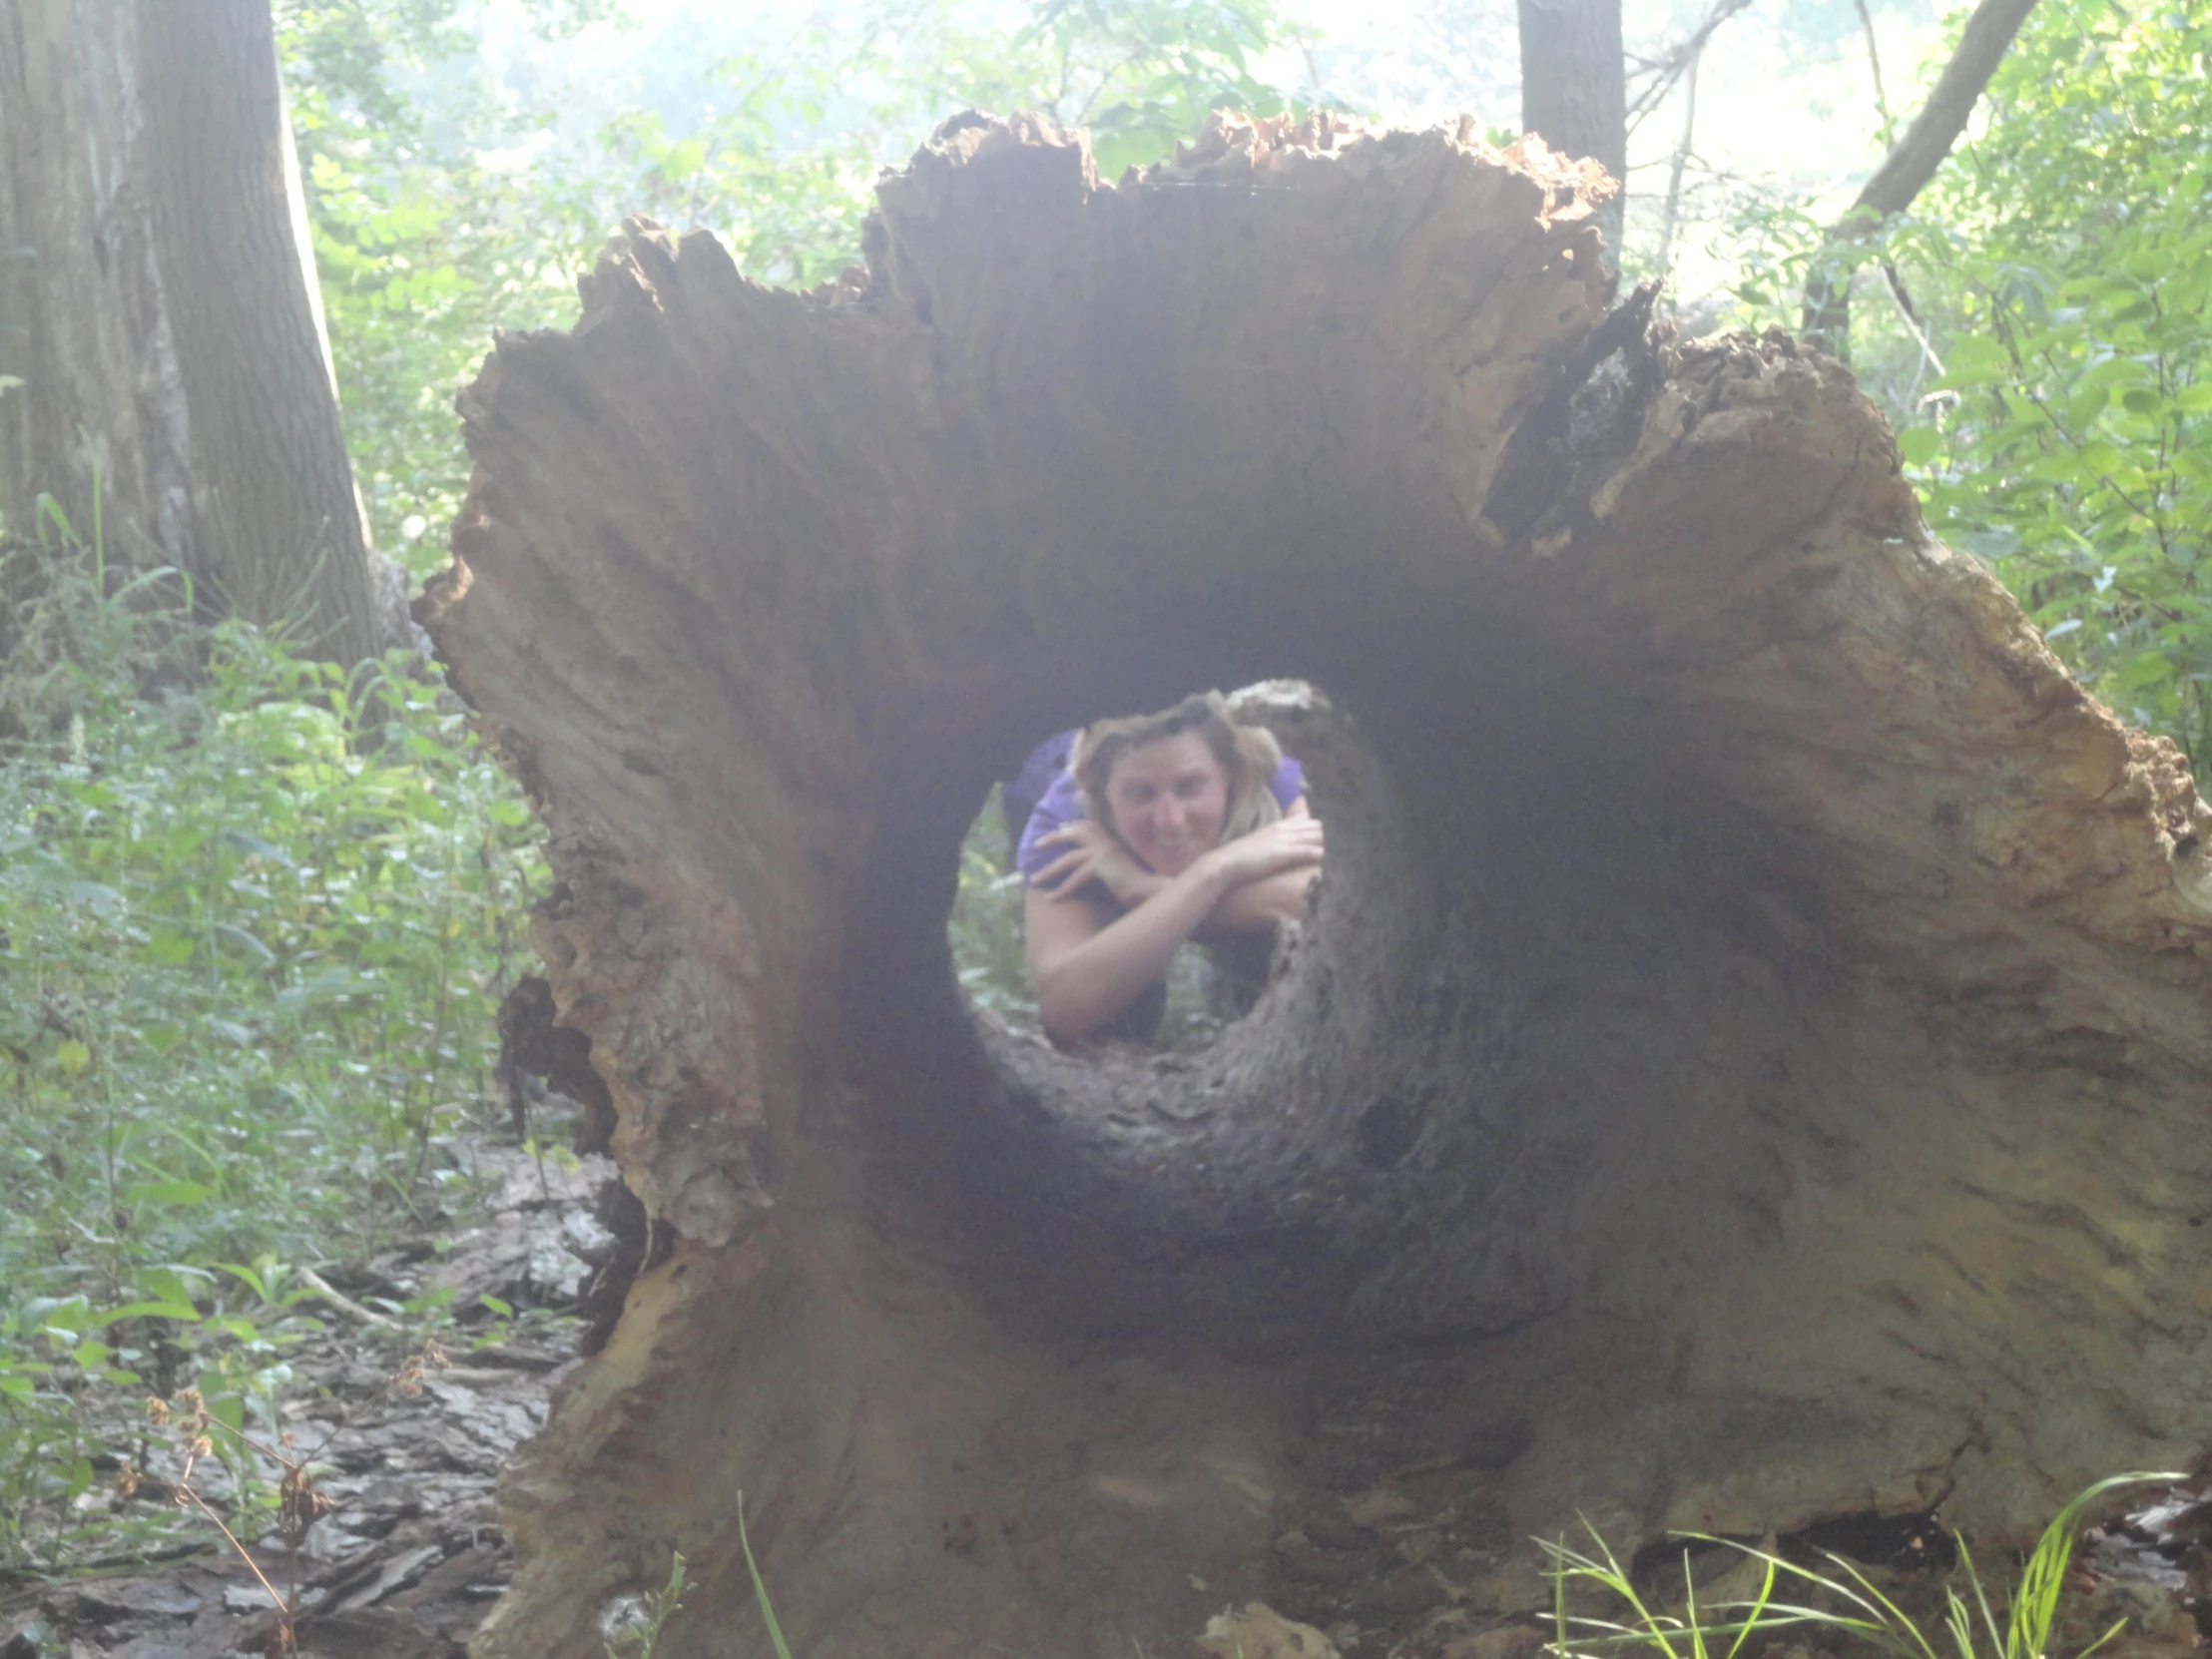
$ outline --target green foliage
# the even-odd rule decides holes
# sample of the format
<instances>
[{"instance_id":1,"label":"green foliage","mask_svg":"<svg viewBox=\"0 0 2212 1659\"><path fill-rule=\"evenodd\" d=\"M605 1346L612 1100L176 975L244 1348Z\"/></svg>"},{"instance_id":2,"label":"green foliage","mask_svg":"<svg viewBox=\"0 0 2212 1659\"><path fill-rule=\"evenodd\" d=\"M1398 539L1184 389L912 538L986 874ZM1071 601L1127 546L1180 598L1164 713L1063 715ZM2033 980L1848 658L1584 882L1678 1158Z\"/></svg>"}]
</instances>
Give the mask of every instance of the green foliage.
<instances>
[{"instance_id":1,"label":"green foliage","mask_svg":"<svg viewBox=\"0 0 2212 1659\"><path fill-rule=\"evenodd\" d=\"M1011 1023L1035 1027L1038 1017L1026 963L1023 878L1012 866L996 788L961 843L956 889L947 925L957 979L974 1005Z\"/></svg>"},{"instance_id":2,"label":"green foliage","mask_svg":"<svg viewBox=\"0 0 2212 1659\"><path fill-rule=\"evenodd\" d=\"M493 1008L519 947L512 928L537 867L525 811L505 777L470 743L452 699L401 654L342 675L242 624L196 625L184 591L153 572L120 586L93 551L58 542L6 549L0 579L12 601L0 670L0 1546L19 1553L28 1508L80 1495L85 1461L72 1406L83 1387L139 1372L157 1347L199 1375L220 1418L238 1418L281 1381L278 1328L298 1298L278 1264L326 1259L431 1206L455 1175L440 1153L485 1074Z\"/></svg>"},{"instance_id":3,"label":"green foliage","mask_svg":"<svg viewBox=\"0 0 2212 1659\"><path fill-rule=\"evenodd\" d=\"M681 1596L685 1586L686 1560L680 1551L673 1554L669 1578L664 1588L646 1593L637 1599L633 1619L611 1634L603 1644L606 1659L654 1659L661 1632L668 1619L682 1608Z\"/></svg>"},{"instance_id":4,"label":"green foliage","mask_svg":"<svg viewBox=\"0 0 2212 1659\"><path fill-rule=\"evenodd\" d=\"M459 62L474 40L454 19L456 0L287 0L277 7L278 34L351 459L374 534L419 577L443 562L444 530L458 510L468 476L451 399L480 364L494 327L527 328L568 323L574 317L573 279L585 256L573 227L518 172L489 166L483 157L531 120L510 115L475 77L464 77L450 104L459 117L438 134L417 97L393 85L402 73L418 83L437 65Z\"/></svg>"},{"instance_id":5,"label":"green foliage","mask_svg":"<svg viewBox=\"0 0 2212 1659\"><path fill-rule=\"evenodd\" d=\"M2212 755L2212 599L2201 572L2212 530L2212 15L2121 11L2089 0L2051 0L2037 10L1991 87L1988 129L1946 176L1930 209L1952 235L1916 244L1946 258L1960 319L1934 387L1933 422L1901 439L1940 532L1989 556L2051 642L2095 691L2133 721L2177 738L2202 775Z\"/></svg>"},{"instance_id":6,"label":"green foliage","mask_svg":"<svg viewBox=\"0 0 2212 1659\"><path fill-rule=\"evenodd\" d=\"M1642 1592L1602 1537L1587 1522L1594 1554L1571 1549L1562 1541L1537 1540L1549 1559L1553 1593L1554 1639L1548 1650L1559 1659L1592 1659L1624 1649L1647 1651L1658 1659L1709 1659L1718 1651L1723 1659L1734 1659L1753 1634L1765 1635L1807 1620L1793 1611L1775 1608L1772 1600L1777 1577L1776 1558L1768 1557L1756 1592L1748 1603L1726 1603L1705 1612L1731 1615L1714 1623L1701 1614L1687 1556L1684 1563L1684 1611L1678 1615L1667 1611ZM1627 1616L1607 1618L1570 1612L1573 1590L1594 1589L1607 1604L1618 1603Z\"/></svg>"},{"instance_id":7,"label":"green foliage","mask_svg":"<svg viewBox=\"0 0 2212 1659\"><path fill-rule=\"evenodd\" d=\"M1684 1610L1678 1615L1659 1607L1636 1586L1603 1539L1591 1528L1594 1554L1571 1549L1561 1541L1541 1544L1552 1562L1556 1637L1551 1650L1560 1659L1600 1659L1626 1650L1664 1659L1710 1659L1720 1638L1729 1638L1723 1659L1732 1659L1748 1639L1802 1626L1863 1643L1894 1659L2045 1659L2067 1568L2084 1516L2094 1504L2123 1488L2185 1479L2175 1473L2132 1473L2101 1479L2075 1496L2052 1518L2010 1586L1985 1586L1963 1536L1953 1533L1959 1567L1943 1588L1939 1630L1932 1634L1856 1564L1827 1552L1823 1571L1766 1548L1690 1533L1690 1541L1737 1551L1759 1582L1750 1599L1723 1601L1700 1610L1687 1556L1684 1562ZM1593 1591L1601 1601L1625 1609L1626 1618L1571 1613L1570 1592ZM2123 1629L2124 1619L2084 1648L2075 1659L2084 1659ZM1796 1603L1775 1600L1778 1584L1791 1585L1810 1599Z\"/></svg>"},{"instance_id":8,"label":"green foliage","mask_svg":"<svg viewBox=\"0 0 2212 1659\"><path fill-rule=\"evenodd\" d=\"M1012 98L1007 106L1040 107L1064 125L1089 127L1100 172L1111 179L1127 167L1152 165L1171 156L1177 142L1193 136L1213 108L1227 107L1265 116L1284 112L1295 100L1291 91L1258 78L1253 60L1293 33L1274 0L1044 0L1014 44L1032 56L1017 63L1007 90L1031 92L1032 99Z\"/></svg>"},{"instance_id":9,"label":"green foliage","mask_svg":"<svg viewBox=\"0 0 2212 1659\"><path fill-rule=\"evenodd\" d=\"M568 210L577 227L611 228L625 212L643 212L673 226L703 225L720 232L744 268L766 280L810 285L830 277L857 257L860 228L879 167L900 162L941 119L964 108L1038 111L1066 127L1088 128L1100 170L1107 176L1165 159L1202 124L1209 109L1225 105L1272 115L1288 107L1291 95L1254 74L1252 61L1290 33L1273 0L1032 0L1027 23L1011 34L951 0L872 0L848 16L812 18L717 65L710 77L717 105L708 118L674 132L660 112L634 108L615 117L601 137L611 168L579 179Z\"/></svg>"},{"instance_id":10,"label":"green foliage","mask_svg":"<svg viewBox=\"0 0 2212 1659\"><path fill-rule=\"evenodd\" d=\"M2212 13L2121 8L2104 0L2043 0L1989 84L1981 131L1948 162L1909 217L1824 246L1822 223L1800 203L1765 203L1739 220L1739 321L1792 325L1810 272L1857 282L1851 327L1852 362L1864 385L1889 404L1907 463L1938 535L1987 559L2087 686L2133 722L2176 738L2203 777L2212 761L2212 613L2200 574L2212 518L2212 166L2205 158L2212 127Z\"/></svg>"},{"instance_id":11,"label":"green foliage","mask_svg":"<svg viewBox=\"0 0 2212 1659\"><path fill-rule=\"evenodd\" d=\"M744 1495L741 1490L737 1496L737 1517L741 1547L756 1594L757 1603L778 1659L793 1659L751 1547L744 1516Z\"/></svg>"},{"instance_id":12,"label":"green foliage","mask_svg":"<svg viewBox=\"0 0 2212 1659\"><path fill-rule=\"evenodd\" d=\"M238 1435L277 1438L276 1398L293 1377L286 1356L319 1325L293 1307L307 1293L281 1289L285 1269L267 1256L253 1266L227 1264L215 1272L183 1265L141 1268L134 1277L132 1300L119 1303L80 1295L17 1299L0 1314L0 1565L66 1566L84 1554L140 1551L204 1532L195 1516L168 1502L133 1508L98 1505L99 1467L146 1460L144 1432L121 1428L119 1397L143 1395L157 1374L192 1375L211 1418L233 1432L216 1436L210 1451L216 1466L198 1479L230 1509L234 1528L253 1536L274 1520L280 1497L276 1483ZM111 1407L100 1422L86 1409L95 1400Z\"/></svg>"},{"instance_id":13,"label":"green foliage","mask_svg":"<svg viewBox=\"0 0 2212 1659\"><path fill-rule=\"evenodd\" d=\"M2096 691L2134 721L2174 736L2201 770L2212 757L2212 612L2202 570L2212 524L2212 339L2205 308L2212 286L2212 221L2202 214L2212 172L2201 170L2177 183L2194 208L2194 224L2157 214L2114 231L2096 268L2068 276L2062 268L1975 260L1969 312L1984 330L1952 341L1936 390L1955 396L1941 423L1909 430L1900 437L1935 520L1953 538L1990 555L2047 637Z\"/></svg>"},{"instance_id":14,"label":"green foliage","mask_svg":"<svg viewBox=\"0 0 2212 1659\"><path fill-rule=\"evenodd\" d=\"M812 286L853 263L878 169L902 161L940 119L963 108L1038 109L1067 125L1089 125L1103 171L1161 160L1220 103L1272 113L1290 97L1254 72L1255 60L1290 34L1272 0L1032 0L1025 24L1010 31L946 0L876 0L849 16L758 25L748 45L711 70L703 116L633 106L615 113L588 142L563 141L557 90L521 100L474 60L455 0L284 0L278 30L350 450L375 534L420 576L438 563L468 477L450 401L480 363L493 329L563 326L575 317L574 281L625 217L639 212L681 229L700 224L721 233L744 269L761 279ZM591 0L537 0L531 11L541 33L562 33L610 9Z\"/></svg>"},{"instance_id":15,"label":"green foliage","mask_svg":"<svg viewBox=\"0 0 2212 1659\"><path fill-rule=\"evenodd\" d=\"M56 1305L31 1301L0 1310L0 1565L10 1565L30 1555L31 1518L38 1509L62 1509L89 1491L99 1480L92 1460L101 1446L84 1424L56 1373L66 1368L82 1375L79 1353L82 1343L74 1308L63 1310L60 1324L47 1323ZM117 1356L96 1351L83 1357L98 1377L132 1378L135 1374L106 1363Z\"/></svg>"}]
</instances>

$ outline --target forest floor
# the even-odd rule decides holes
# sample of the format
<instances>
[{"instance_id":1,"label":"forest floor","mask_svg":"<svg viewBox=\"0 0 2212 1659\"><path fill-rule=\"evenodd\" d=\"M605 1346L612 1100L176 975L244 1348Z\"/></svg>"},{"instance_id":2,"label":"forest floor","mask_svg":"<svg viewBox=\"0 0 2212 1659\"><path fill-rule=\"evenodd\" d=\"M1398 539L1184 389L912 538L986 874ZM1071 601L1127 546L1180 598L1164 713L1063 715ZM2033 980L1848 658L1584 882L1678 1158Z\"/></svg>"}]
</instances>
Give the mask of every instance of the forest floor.
<instances>
[{"instance_id":1,"label":"forest floor","mask_svg":"<svg viewBox=\"0 0 2212 1659\"><path fill-rule=\"evenodd\" d=\"M511 1574L511 1550L495 1519L495 1482L508 1455L544 1423L551 1393L578 1360L576 1321L535 1317L476 1347L464 1328L428 1340L385 1322L352 1300L293 1353L278 1414L292 1443L282 1449L314 1470L314 1487L330 1504L293 1552L272 1534L246 1554L215 1541L162 1560L109 1560L48 1585L25 1585L0 1599L0 1659L220 1659L276 1653L278 1618L262 1580L296 1599L298 1652L329 1659L455 1659ZM574 1306L605 1242L598 1214L617 1175L605 1158L539 1158L514 1146L473 1147L476 1176L494 1190L477 1217L443 1237L406 1239L336 1281L361 1297L451 1287L462 1304L489 1296L518 1309ZM135 1494L105 1487L96 1499L110 1508L177 1501L158 1447ZM114 1444L145 1433L143 1391L106 1400Z\"/></svg>"},{"instance_id":2,"label":"forest floor","mask_svg":"<svg viewBox=\"0 0 2212 1659\"><path fill-rule=\"evenodd\" d=\"M465 1659L466 1643L512 1575L512 1551L496 1520L496 1484L507 1458L544 1423L554 1391L577 1364L581 1322L569 1316L611 1242L602 1221L620 1181L611 1161L479 1140L464 1149L483 1201L436 1233L401 1239L369 1261L327 1275L330 1319L293 1352L277 1414L289 1442L282 1451L313 1469L313 1487L330 1505L290 1550L275 1530L246 1552L212 1539L187 1548L87 1562L49 1582L0 1586L0 1659L260 1659L284 1652L270 1587L291 1599L303 1659ZM2076 1652L2104 1628L2125 1620L2127 1635L2105 1652L2119 1659L2181 1659L2204 1646L2193 1611L2211 1574L2212 1500L2176 1493L2088 1535L2074 1567L2054 1651ZM1395 1562L1346 1557L1344 1572L1314 1572L1311 1520L1279 1541L1286 1614L1322 1626L1347 1659L1537 1659L1552 1634L1547 1614L1470 1621L1446 1608L1407 1620L1404 1608L1370 1605ZM1937 1628L1950 1551L1939 1527L1920 1517L1804 1541L1838 1550L1928 1629ZM174 1502L178 1464L145 1424L144 1390L87 1399L110 1445L141 1444L146 1474L132 1493L111 1483L88 1497L109 1511ZM454 1305L493 1302L533 1312L473 1333L461 1322L436 1335L400 1326L362 1304L450 1288ZM1336 1523L1374 1545L1399 1530L1384 1517L1349 1515ZM1779 1659L1822 1659L1820 1639L1766 1646ZM1669 1564L1649 1564L1661 1595Z\"/></svg>"}]
</instances>

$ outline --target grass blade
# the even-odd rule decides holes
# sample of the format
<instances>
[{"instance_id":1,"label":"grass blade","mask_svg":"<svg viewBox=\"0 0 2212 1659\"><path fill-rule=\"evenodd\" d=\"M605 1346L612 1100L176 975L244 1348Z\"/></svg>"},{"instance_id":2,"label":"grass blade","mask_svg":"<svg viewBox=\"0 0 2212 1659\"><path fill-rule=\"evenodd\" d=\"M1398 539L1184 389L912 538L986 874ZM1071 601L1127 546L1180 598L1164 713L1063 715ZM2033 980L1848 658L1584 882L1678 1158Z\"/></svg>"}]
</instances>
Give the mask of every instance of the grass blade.
<instances>
[{"instance_id":1,"label":"grass blade","mask_svg":"<svg viewBox=\"0 0 2212 1659\"><path fill-rule=\"evenodd\" d=\"M2026 1563L2009 1615L2002 1649L2003 1659L2043 1659L2082 1513L2107 1493L2132 1485L2180 1482L2185 1476L2173 1473L2136 1472L2108 1477L2087 1487L2058 1512L2046 1528Z\"/></svg>"},{"instance_id":2,"label":"grass blade","mask_svg":"<svg viewBox=\"0 0 2212 1659\"><path fill-rule=\"evenodd\" d=\"M777 1659L793 1659L749 1542L744 1515L744 1495L741 1489L737 1496L737 1517L741 1546L756 1593L757 1600Z\"/></svg>"}]
</instances>

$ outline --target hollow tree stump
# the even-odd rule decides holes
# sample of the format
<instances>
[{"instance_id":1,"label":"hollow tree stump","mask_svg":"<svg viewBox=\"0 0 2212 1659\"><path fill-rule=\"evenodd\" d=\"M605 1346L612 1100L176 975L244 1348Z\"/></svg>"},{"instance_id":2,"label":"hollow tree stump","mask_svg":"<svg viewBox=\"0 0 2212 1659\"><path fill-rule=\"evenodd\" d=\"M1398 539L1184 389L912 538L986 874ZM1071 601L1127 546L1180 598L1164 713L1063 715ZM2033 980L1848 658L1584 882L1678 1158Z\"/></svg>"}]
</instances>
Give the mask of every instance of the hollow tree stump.
<instances>
[{"instance_id":1,"label":"hollow tree stump","mask_svg":"<svg viewBox=\"0 0 2212 1659\"><path fill-rule=\"evenodd\" d=\"M1756 1535L1847 1512L1943 1510L1983 1536L2018 1532L2089 1475L2190 1457L2206 1434L2212 1153L2198 1119L2212 1065L2210 820L2177 753L2086 699L1983 568L1930 538L1882 421L1839 365L1776 334L1677 345L1611 296L1597 258L1595 170L1435 132L1369 137L1220 120L1179 164L1102 188L1080 139L963 117L882 186L862 274L804 297L748 282L713 238L638 227L598 268L574 332L504 337L463 405L477 479L424 620L548 825L555 885L537 926L565 1021L586 1032L621 1115L615 1147L666 1248L505 1487L520 1572L476 1644L482 1659L597 1655L597 1612L686 1553L694 1586L664 1654L765 1652L737 1539L737 1493L794 1650L812 1656L1178 1654L1223 1602L1255 1597L1404 1635L1445 1606L1508 1606L1530 1586L1515 1540L1589 1516L1622 1548L1676 1525ZM1312 678L1349 714L1306 735L1333 857L1297 957L1254 1014L1203 1057L1103 1062L1058 1054L967 1015L942 938L958 839L995 772L1055 727L1273 674Z\"/></svg>"}]
</instances>

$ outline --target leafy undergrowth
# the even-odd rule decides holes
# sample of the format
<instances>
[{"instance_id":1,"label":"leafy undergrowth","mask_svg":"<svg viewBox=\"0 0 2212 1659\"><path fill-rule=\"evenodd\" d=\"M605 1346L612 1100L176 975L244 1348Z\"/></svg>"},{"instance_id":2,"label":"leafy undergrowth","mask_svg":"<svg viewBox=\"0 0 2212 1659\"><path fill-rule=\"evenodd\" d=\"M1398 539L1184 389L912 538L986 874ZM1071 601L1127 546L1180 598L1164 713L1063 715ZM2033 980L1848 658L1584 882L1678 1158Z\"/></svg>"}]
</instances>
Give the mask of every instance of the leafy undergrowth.
<instances>
[{"instance_id":1,"label":"leafy undergrowth","mask_svg":"<svg viewBox=\"0 0 2212 1659\"><path fill-rule=\"evenodd\" d=\"M974 1006L1013 1025L1035 1030L1038 1017L1026 966L1023 913L1023 881L1014 864L998 789L994 787L963 840L947 929L957 980Z\"/></svg>"},{"instance_id":2,"label":"leafy undergrowth","mask_svg":"<svg viewBox=\"0 0 2212 1659\"><path fill-rule=\"evenodd\" d=\"M398 652L343 675L247 626L196 622L181 584L160 573L123 580L95 552L53 535L0 555L0 1566L55 1565L135 1543L93 1501L121 1452L85 1426L90 1393L197 1386L231 1426L269 1425L287 1347L315 1325L297 1270L364 1254L383 1237L433 1221L460 1174L448 1150L484 1091L497 1001L520 961L514 926L538 867L525 809L425 664Z\"/></svg>"}]
</instances>

